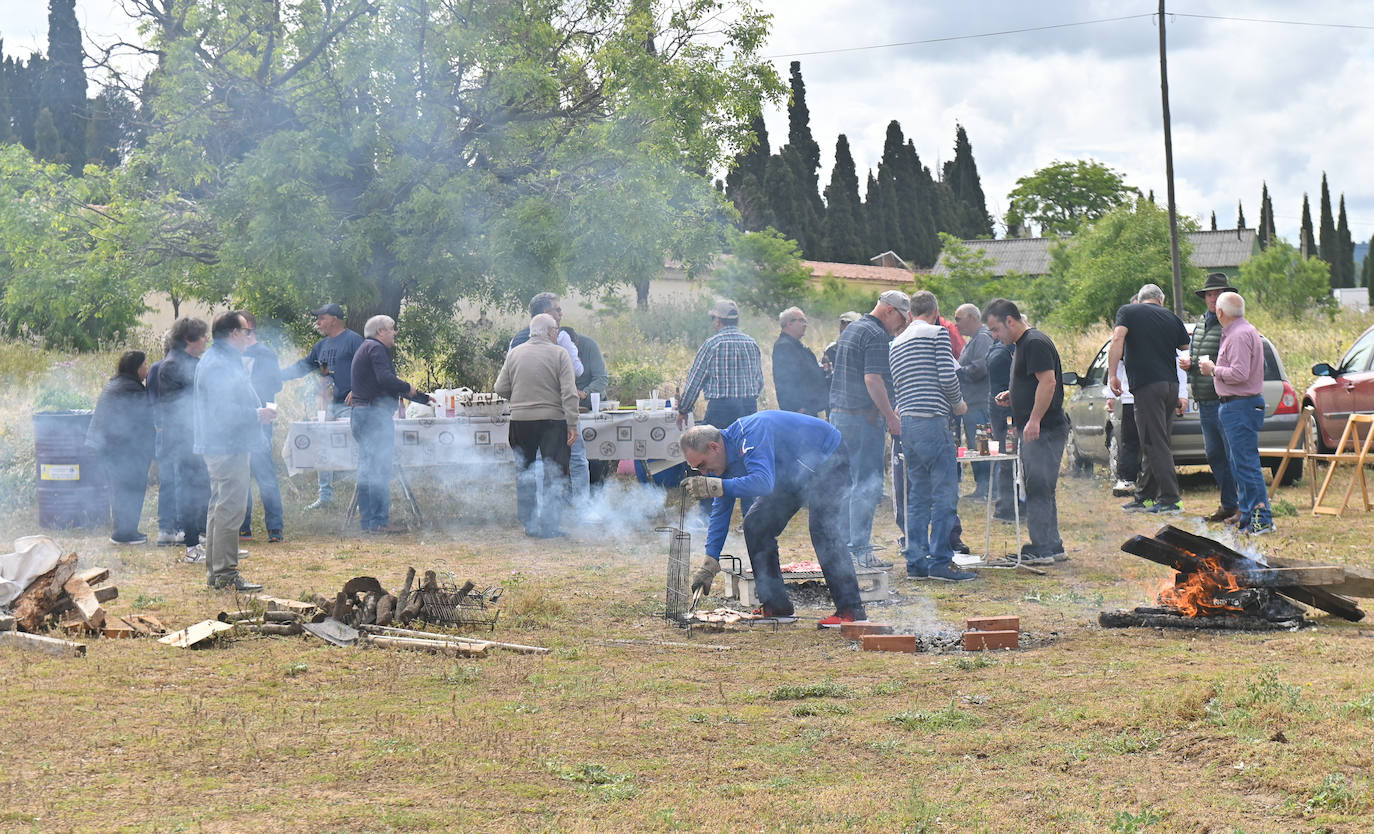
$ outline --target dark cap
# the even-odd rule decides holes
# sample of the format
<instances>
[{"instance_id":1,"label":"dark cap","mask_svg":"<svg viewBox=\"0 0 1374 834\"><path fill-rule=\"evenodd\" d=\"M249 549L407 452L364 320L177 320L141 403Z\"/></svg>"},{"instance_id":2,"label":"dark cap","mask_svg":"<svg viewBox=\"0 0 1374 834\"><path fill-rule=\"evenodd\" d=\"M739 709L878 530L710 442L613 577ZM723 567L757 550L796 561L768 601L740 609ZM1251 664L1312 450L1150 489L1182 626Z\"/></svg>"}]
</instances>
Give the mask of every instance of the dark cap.
<instances>
[{"instance_id":1,"label":"dark cap","mask_svg":"<svg viewBox=\"0 0 1374 834\"><path fill-rule=\"evenodd\" d=\"M1228 276L1220 272L1215 272L1207 275L1202 289L1195 291L1195 294L1199 297L1205 297L1206 293L1210 291L1217 290L1233 292L1238 292L1235 288L1230 285Z\"/></svg>"},{"instance_id":2,"label":"dark cap","mask_svg":"<svg viewBox=\"0 0 1374 834\"><path fill-rule=\"evenodd\" d=\"M312 316L316 316L327 315L331 315L341 319L345 317L343 308L338 303L328 303L310 312Z\"/></svg>"}]
</instances>

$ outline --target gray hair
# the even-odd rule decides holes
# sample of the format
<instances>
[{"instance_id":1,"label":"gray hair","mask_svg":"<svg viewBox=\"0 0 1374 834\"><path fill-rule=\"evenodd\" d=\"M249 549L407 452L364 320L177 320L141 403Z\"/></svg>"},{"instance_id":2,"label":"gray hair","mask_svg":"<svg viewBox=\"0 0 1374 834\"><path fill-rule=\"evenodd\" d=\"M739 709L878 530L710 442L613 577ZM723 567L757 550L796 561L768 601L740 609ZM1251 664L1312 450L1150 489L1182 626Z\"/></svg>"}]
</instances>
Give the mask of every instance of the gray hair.
<instances>
[{"instance_id":1,"label":"gray hair","mask_svg":"<svg viewBox=\"0 0 1374 834\"><path fill-rule=\"evenodd\" d=\"M972 316L981 319L981 314L978 307L971 303L966 303L961 305L956 309L955 314L956 319Z\"/></svg>"},{"instance_id":2,"label":"gray hair","mask_svg":"<svg viewBox=\"0 0 1374 834\"><path fill-rule=\"evenodd\" d=\"M1242 296L1234 292L1223 292L1217 299L1216 304L1218 311L1226 313L1229 317L1236 318L1243 318L1245 314L1245 302Z\"/></svg>"},{"instance_id":3,"label":"gray hair","mask_svg":"<svg viewBox=\"0 0 1374 834\"><path fill-rule=\"evenodd\" d=\"M782 311L779 315L779 320L780 326L785 327L794 321L799 319L804 320L806 317L804 311L795 305Z\"/></svg>"},{"instance_id":4,"label":"gray hair","mask_svg":"<svg viewBox=\"0 0 1374 834\"><path fill-rule=\"evenodd\" d=\"M529 330L531 337L538 335L548 338L552 341L556 341L556 335L550 335L550 331L557 331L558 327L557 321L553 317L547 313L541 313L532 317L529 324Z\"/></svg>"},{"instance_id":5,"label":"gray hair","mask_svg":"<svg viewBox=\"0 0 1374 834\"><path fill-rule=\"evenodd\" d=\"M1137 295L1141 303L1156 300L1163 302L1165 296L1163 291L1158 285L1151 283L1147 283L1141 287Z\"/></svg>"},{"instance_id":6,"label":"gray hair","mask_svg":"<svg viewBox=\"0 0 1374 834\"><path fill-rule=\"evenodd\" d=\"M911 295L911 307L910 312L913 316L938 315L939 308L936 296L928 290L921 290Z\"/></svg>"},{"instance_id":7,"label":"gray hair","mask_svg":"<svg viewBox=\"0 0 1374 834\"><path fill-rule=\"evenodd\" d=\"M394 319L385 315L374 315L365 322L364 327L363 336L368 337L375 338L379 330L384 329L394 330L395 324Z\"/></svg>"},{"instance_id":8,"label":"gray hair","mask_svg":"<svg viewBox=\"0 0 1374 834\"><path fill-rule=\"evenodd\" d=\"M723 435L718 428L708 425L696 425L682 433L679 443L681 448L703 453L707 451L710 443L715 442L723 442Z\"/></svg>"},{"instance_id":9,"label":"gray hair","mask_svg":"<svg viewBox=\"0 0 1374 834\"><path fill-rule=\"evenodd\" d=\"M548 292L542 292L535 295L531 300L529 306L529 311L532 316L550 312L557 306L560 297L556 293Z\"/></svg>"}]
</instances>

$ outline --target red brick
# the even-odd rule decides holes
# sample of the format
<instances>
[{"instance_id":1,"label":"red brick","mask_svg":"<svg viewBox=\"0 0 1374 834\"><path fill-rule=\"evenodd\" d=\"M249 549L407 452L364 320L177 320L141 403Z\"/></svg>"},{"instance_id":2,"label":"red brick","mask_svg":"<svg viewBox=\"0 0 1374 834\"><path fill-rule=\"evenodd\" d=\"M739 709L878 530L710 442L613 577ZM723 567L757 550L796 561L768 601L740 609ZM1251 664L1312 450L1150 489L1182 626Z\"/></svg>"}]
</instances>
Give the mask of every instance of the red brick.
<instances>
[{"instance_id":1,"label":"red brick","mask_svg":"<svg viewBox=\"0 0 1374 834\"><path fill-rule=\"evenodd\" d=\"M857 640L867 634L890 634L894 631L891 626L883 624L870 622L844 623L840 627L841 636L846 639Z\"/></svg>"},{"instance_id":2,"label":"red brick","mask_svg":"<svg viewBox=\"0 0 1374 834\"><path fill-rule=\"evenodd\" d=\"M1019 644L1019 632L1010 630L997 630L991 631L976 630L964 632L963 637L963 646L966 651L975 651L1010 648L1017 648Z\"/></svg>"},{"instance_id":3,"label":"red brick","mask_svg":"<svg viewBox=\"0 0 1374 834\"><path fill-rule=\"evenodd\" d=\"M973 631L979 630L990 631L1001 631L1006 630L1019 631L1019 615L1002 615L1001 616L979 617L971 617L966 619L966 629Z\"/></svg>"},{"instance_id":4,"label":"red brick","mask_svg":"<svg viewBox=\"0 0 1374 834\"><path fill-rule=\"evenodd\" d=\"M905 635L882 635L868 634L861 637L863 651L883 651L913 653L917 651L916 636L911 634Z\"/></svg>"}]
</instances>

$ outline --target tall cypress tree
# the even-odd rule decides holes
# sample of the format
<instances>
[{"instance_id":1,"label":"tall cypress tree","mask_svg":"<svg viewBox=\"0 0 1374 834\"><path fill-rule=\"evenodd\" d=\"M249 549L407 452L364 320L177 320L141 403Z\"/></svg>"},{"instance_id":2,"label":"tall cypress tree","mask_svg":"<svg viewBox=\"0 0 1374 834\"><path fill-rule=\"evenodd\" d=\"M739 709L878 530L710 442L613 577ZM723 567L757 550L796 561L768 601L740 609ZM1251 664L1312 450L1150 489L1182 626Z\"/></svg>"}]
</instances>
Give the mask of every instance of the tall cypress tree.
<instances>
[{"instance_id":1,"label":"tall cypress tree","mask_svg":"<svg viewBox=\"0 0 1374 834\"><path fill-rule=\"evenodd\" d=\"M67 163L75 174L84 167L88 108L80 29L75 14L75 0L49 0L48 60L43 80L43 103L51 112L53 122L59 137L58 155L49 159Z\"/></svg>"},{"instance_id":2,"label":"tall cypress tree","mask_svg":"<svg viewBox=\"0 0 1374 834\"><path fill-rule=\"evenodd\" d=\"M1237 229L1242 229L1246 228L1246 222L1241 201L1238 201Z\"/></svg>"},{"instance_id":3,"label":"tall cypress tree","mask_svg":"<svg viewBox=\"0 0 1374 834\"><path fill-rule=\"evenodd\" d=\"M1266 249L1275 236L1275 227L1272 204L1266 181L1262 185L1261 214L1258 229L1258 236L1261 249Z\"/></svg>"},{"instance_id":4,"label":"tall cypress tree","mask_svg":"<svg viewBox=\"0 0 1374 834\"><path fill-rule=\"evenodd\" d=\"M769 159L765 187L768 202L777 229L788 237L796 241L805 257L814 259L818 250L821 224L820 216L811 200L799 197L806 187L799 182L804 176L804 164L795 148L789 145Z\"/></svg>"},{"instance_id":5,"label":"tall cypress tree","mask_svg":"<svg viewBox=\"0 0 1374 834\"><path fill-rule=\"evenodd\" d=\"M740 213L741 227L746 231L759 231L774 223L765 188L770 153L767 129L762 114L756 114L751 121L752 145L738 154L725 178L725 188L726 194Z\"/></svg>"},{"instance_id":6,"label":"tall cypress tree","mask_svg":"<svg viewBox=\"0 0 1374 834\"><path fill-rule=\"evenodd\" d=\"M1339 199L1339 206L1337 227L1336 231L1337 251L1336 255L1339 262L1341 277L1343 287L1356 287L1353 260L1353 242L1347 218L1343 193Z\"/></svg>"},{"instance_id":7,"label":"tall cypress tree","mask_svg":"<svg viewBox=\"0 0 1374 834\"><path fill-rule=\"evenodd\" d=\"M1300 250L1304 257L1317 257L1317 247L1313 231L1313 227L1308 196L1304 192L1300 230Z\"/></svg>"},{"instance_id":8,"label":"tall cypress tree","mask_svg":"<svg viewBox=\"0 0 1374 834\"><path fill-rule=\"evenodd\" d=\"M818 174L820 162L820 150L811 133L805 87L798 60L790 63L791 99L788 108L789 131L787 144L779 154L793 169L790 201L795 204L784 209L773 202L774 213L781 220L784 215L797 225L791 229L779 229L796 240L806 257L815 258L822 246L820 221L825 209L818 190ZM770 188L770 195L777 199L783 196Z\"/></svg>"},{"instance_id":9,"label":"tall cypress tree","mask_svg":"<svg viewBox=\"0 0 1374 834\"><path fill-rule=\"evenodd\" d=\"M1363 284L1367 289L1371 304L1374 305L1374 236L1371 236L1369 247L1362 265L1361 272L1361 280Z\"/></svg>"},{"instance_id":10,"label":"tall cypress tree","mask_svg":"<svg viewBox=\"0 0 1374 834\"><path fill-rule=\"evenodd\" d=\"M900 181L906 188L899 188L900 210L911 251L910 255L903 256L919 267L932 267L939 256L939 243L937 229L939 197L937 187L929 169L922 165L912 140L908 139L903 148Z\"/></svg>"},{"instance_id":11,"label":"tall cypress tree","mask_svg":"<svg viewBox=\"0 0 1374 834\"><path fill-rule=\"evenodd\" d=\"M1212 231L1217 231L1218 229L1216 216L1215 211L1211 211L1210 227Z\"/></svg>"},{"instance_id":12,"label":"tall cypress tree","mask_svg":"<svg viewBox=\"0 0 1374 834\"><path fill-rule=\"evenodd\" d=\"M883 154L868 194L867 212L869 221L870 249L874 255L890 250L907 260L911 258L910 247L904 236L904 230L900 220L901 211L897 185L903 156L904 138L899 123L895 119L889 123L886 131Z\"/></svg>"},{"instance_id":13,"label":"tall cypress tree","mask_svg":"<svg viewBox=\"0 0 1374 834\"><path fill-rule=\"evenodd\" d=\"M987 210L985 197L969 140L963 125L956 125L956 137L953 161L944 180L949 186L957 203L960 214L958 230L943 229L963 239L972 239L982 237L993 237L993 221Z\"/></svg>"},{"instance_id":14,"label":"tall cypress tree","mask_svg":"<svg viewBox=\"0 0 1374 834\"><path fill-rule=\"evenodd\" d=\"M867 251L861 233L861 215L862 209L859 199L857 174L847 138L843 133L837 139L830 182L825 190L826 212L824 217L823 250L823 259L847 263L865 263Z\"/></svg>"},{"instance_id":15,"label":"tall cypress tree","mask_svg":"<svg viewBox=\"0 0 1374 834\"><path fill-rule=\"evenodd\" d=\"M1338 253L1339 249L1326 174L1323 172L1321 189L1320 216L1320 223L1318 241L1318 256L1330 266L1331 287L1340 287L1341 274L1338 266L1339 258Z\"/></svg>"}]
</instances>

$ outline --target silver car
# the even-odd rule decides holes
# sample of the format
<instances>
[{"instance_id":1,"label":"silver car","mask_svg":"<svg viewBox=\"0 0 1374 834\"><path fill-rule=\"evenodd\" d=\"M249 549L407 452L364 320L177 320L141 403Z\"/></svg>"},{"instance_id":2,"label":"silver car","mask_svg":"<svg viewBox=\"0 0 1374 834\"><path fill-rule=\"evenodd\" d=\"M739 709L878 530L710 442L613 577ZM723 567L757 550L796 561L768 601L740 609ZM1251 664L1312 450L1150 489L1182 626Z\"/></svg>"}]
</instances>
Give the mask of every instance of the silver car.
<instances>
[{"instance_id":1,"label":"silver car","mask_svg":"<svg viewBox=\"0 0 1374 834\"><path fill-rule=\"evenodd\" d=\"M1095 463L1107 466L1110 472L1115 473L1118 448L1119 408L1116 413L1107 412L1106 404L1112 395L1107 383L1108 340L1083 375L1065 371L1063 376L1066 388L1065 409L1072 423L1067 450L1072 469L1077 473L1090 474ZM1266 406L1266 416L1260 431L1259 444L1261 448L1286 447L1301 416L1298 397L1271 342L1263 339L1265 367L1263 393ZM1172 433L1172 448L1175 465L1207 465L1202 430L1195 402L1190 400L1188 412L1174 421ZM1291 461L1284 475L1284 485L1291 484L1301 478L1301 461ZM1262 463L1276 472L1280 459L1263 459Z\"/></svg>"}]
</instances>

